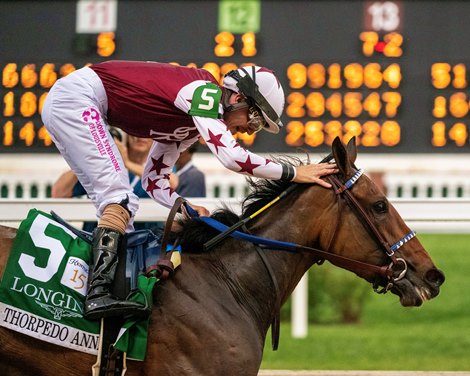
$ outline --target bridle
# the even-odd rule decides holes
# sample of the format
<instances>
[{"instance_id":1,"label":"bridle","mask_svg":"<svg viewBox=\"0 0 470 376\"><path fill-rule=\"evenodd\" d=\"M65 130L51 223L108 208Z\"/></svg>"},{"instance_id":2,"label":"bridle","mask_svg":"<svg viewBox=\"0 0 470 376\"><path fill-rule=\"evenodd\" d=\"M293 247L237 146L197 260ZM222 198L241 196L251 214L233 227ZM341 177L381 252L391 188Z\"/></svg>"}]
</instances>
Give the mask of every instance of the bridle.
<instances>
[{"instance_id":1,"label":"bridle","mask_svg":"<svg viewBox=\"0 0 470 376\"><path fill-rule=\"evenodd\" d=\"M281 250L296 252L303 252L313 254L317 259L317 265L327 260L338 266L353 272L362 271L377 275L373 285L374 292L385 293L391 289L395 283L401 280L405 277L408 267L406 261L395 254L399 248L416 236L416 232L412 231L391 246L380 232L368 213L350 191L353 186L364 172L360 169L355 172L353 176L343 184L336 175L330 175L326 178L333 187L338 203L338 217L335 229L326 249L324 250L288 242L280 241L248 234L246 230L242 233L236 230L245 226L248 221L271 206L280 199L285 197L296 188L298 184L292 184L275 199L250 216L244 218L229 228L225 225L209 217L200 217L198 218L221 233L204 244L205 251L210 249L228 236L241 240L249 242L266 249ZM368 232L372 234L378 244L391 261L388 265L380 266L353 259L331 252L336 239L340 223L343 202L342 198L352 208L362 221L361 222ZM331 154L322 161L327 162L331 160ZM380 283L385 279L385 287Z\"/></svg>"},{"instance_id":2,"label":"bridle","mask_svg":"<svg viewBox=\"0 0 470 376\"><path fill-rule=\"evenodd\" d=\"M336 175L331 175L326 178L333 187L338 205L338 217L335 229L327 247L326 251L311 247L251 235L245 225L250 220L296 189L297 184L292 184L277 197L250 216L243 219L230 227L223 224L210 217L199 217L199 219L211 227L220 231L218 235L203 245L206 250L213 247L228 236L244 241L253 243L267 270L275 289L276 297L276 306L273 317L272 326L272 348L276 351L279 340L279 311L280 307L277 278L268 261L259 248L284 250L295 252L303 252L313 254L317 259L316 263L320 264L327 260L338 266L353 272L365 271L376 275L376 279L373 284L374 291L378 293L385 293L391 289L395 283L403 279L407 272L408 266L404 259L396 256L395 252L403 245L416 236L416 232L412 231L392 245L388 243L363 207L350 191L353 186L364 172L360 169L356 171L354 175L343 184ZM340 224L342 209L342 198L349 205L362 220L361 222L373 236L384 252L391 260L390 265L380 266L356 260L333 253L331 251L335 242ZM327 162L332 159L331 154L320 162ZM382 287L380 278L386 279L386 284ZM238 228L243 228L245 232L238 232Z\"/></svg>"},{"instance_id":3,"label":"bridle","mask_svg":"<svg viewBox=\"0 0 470 376\"><path fill-rule=\"evenodd\" d=\"M343 184L336 175L329 175L326 179L332 186L336 195L338 203L338 217L336 227L330 240L326 251L330 253L337 236L342 208L342 203L344 202L355 211L356 215L362 219L361 223L373 236L380 247L391 260L390 264L386 268L381 267L377 271L377 266L370 264L366 264L360 269L376 272L379 276L387 278L387 282L385 286L380 286L378 278L373 284L373 288L376 293L385 293L391 289L395 283L404 278L408 269L407 262L402 257L397 257L396 252L403 245L416 236L416 232L412 231L392 245L388 243L376 226L370 216L359 202L353 195L350 190L357 181L363 175L363 170L359 168L352 177ZM354 269L355 265L351 264Z\"/></svg>"}]
</instances>

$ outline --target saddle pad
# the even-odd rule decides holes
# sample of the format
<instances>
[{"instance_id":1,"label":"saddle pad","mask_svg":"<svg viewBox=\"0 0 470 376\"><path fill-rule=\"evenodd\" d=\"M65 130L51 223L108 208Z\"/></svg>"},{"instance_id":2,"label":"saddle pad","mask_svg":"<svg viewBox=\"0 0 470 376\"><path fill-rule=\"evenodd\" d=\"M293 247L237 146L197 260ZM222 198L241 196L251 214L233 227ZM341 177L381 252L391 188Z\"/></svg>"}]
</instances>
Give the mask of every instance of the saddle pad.
<instances>
[{"instance_id":1,"label":"saddle pad","mask_svg":"<svg viewBox=\"0 0 470 376\"><path fill-rule=\"evenodd\" d=\"M91 255L91 244L65 226L55 221L52 216L32 208L26 219L20 224L0 286L0 326L61 346L96 355L98 350L99 338L99 322L83 319L83 307L88 281L88 274ZM147 266L147 262L154 262L160 250L156 235L139 233L134 235L130 234L126 274L133 288L138 287L147 300L151 300L151 288L156 281L146 282L135 276ZM143 321L139 331L134 329L139 323L125 323L121 332L126 332L125 347L131 348L133 339L128 336L140 335L145 337L135 339L140 345L137 354L128 354L129 358L143 360L147 333L142 333L142 327L146 328L147 323ZM136 294L136 300L142 294Z\"/></svg>"},{"instance_id":2,"label":"saddle pad","mask_svg":"<svg viewBox=\"0 0 470 376\"><path fill-rule=\"evenodd\" d=\"M61 346L92 354L97 354L99 331L99 323L83 319L83 303L86 293L91 252L91 245L60 224L53 220L50 215L31 208L26 219L20 224L0 286L0 325L21 333Z\"/></svg>"}]
</instances>

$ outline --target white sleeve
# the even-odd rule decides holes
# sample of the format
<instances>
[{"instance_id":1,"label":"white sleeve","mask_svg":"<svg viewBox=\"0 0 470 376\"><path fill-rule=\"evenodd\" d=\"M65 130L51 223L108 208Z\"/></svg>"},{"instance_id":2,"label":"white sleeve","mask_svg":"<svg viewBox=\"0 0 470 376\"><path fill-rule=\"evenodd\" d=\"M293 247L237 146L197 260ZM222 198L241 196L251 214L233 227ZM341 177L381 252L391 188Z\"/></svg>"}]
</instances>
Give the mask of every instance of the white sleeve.
<instances>
[{"instance_id":1,"label":"white sleeve","mask_svg":"<svg viewBox=\"0 0 470 376\"><path fill-rule=\"evenodd\" d=\"M198 131L211 151L225 167L235 172L256 177L277 180L283 176L284 167L280 164L264 158L246 150L238 144L222 119L223 115L223 107L220 99L222 94L221 88L212 83L199 80L192 82L181 89L178 94L174 104L178 108L191 115L194 123ZM199 102L199 107L194 108ZM199 92L206 93L205 96Z\"/></svg>"},{"instance_id":2,"label":"white sleeve","mask_svg":"<svg viewBox=\"0 0 470 376\"><path fill-rule=\"evenodd\" d=\"M144 172L142 178L142 186L149 195L153 199L167 208L171 208L176 200L179 196L170 186L169 177L174 165L182 152L195 142L197 138L183 141L181 144L173 143L161 143L154 141L151 148L146 162L144 168Z\"/></svg>"},{"instance_id":3,"label":"white sleeve","mask_svg":"<svg viewBox=\"0 0 470 376\"><path fill-rule=\"evenodd\" d=\"M193 120L200 134L205 141L210 150L225 167L235 172L260 178L276 180L281 179L283 171L282 165L271 160L250 152L245 149L236 141L223 120L196 116L193 116Z\"/></svg>"}]
</instances>

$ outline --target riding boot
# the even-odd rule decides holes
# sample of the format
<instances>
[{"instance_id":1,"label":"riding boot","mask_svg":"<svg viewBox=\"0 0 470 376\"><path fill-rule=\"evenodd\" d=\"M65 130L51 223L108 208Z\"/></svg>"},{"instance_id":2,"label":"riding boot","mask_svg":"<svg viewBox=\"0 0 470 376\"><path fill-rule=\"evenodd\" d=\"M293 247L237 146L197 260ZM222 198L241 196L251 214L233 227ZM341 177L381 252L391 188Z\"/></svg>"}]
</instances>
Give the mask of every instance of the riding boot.
<instances>
[{"instance_id":1,"label":"riding boot","mask_svg":"<svg viewBox=\"0 0 470 376\"><path fill-rule=\"evenodd\" d=\"M118 316L126 317L135 316L142 316L145 307L139 303L126 300L122 300L112 295L110 291L113 282L118 261L117 251L123 236L118 232L107 228L99 227L94 230L92 246L93 252L94 266L89 279L89 287L85 302L84 317L91 320L99 319L103 317Z\"/></svg>"}]
</instances>

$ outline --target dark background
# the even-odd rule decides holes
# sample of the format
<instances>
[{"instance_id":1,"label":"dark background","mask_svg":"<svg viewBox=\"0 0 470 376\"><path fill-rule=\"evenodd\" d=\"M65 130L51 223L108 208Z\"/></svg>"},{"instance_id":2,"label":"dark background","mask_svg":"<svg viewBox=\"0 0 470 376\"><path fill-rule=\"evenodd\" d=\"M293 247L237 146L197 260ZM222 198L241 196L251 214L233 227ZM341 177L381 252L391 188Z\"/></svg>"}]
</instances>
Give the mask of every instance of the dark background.
<instances>
[{"instance_id":1,"label":"dark background","mask_svg":"<svg viewBox=\"0 0 470 376\"><path fill-rule=\"evenodd\" d=\"M88 54L76 48L80 37L75 33L76 13L76 1L0 1L0 66L2 70L7 63L17 63L19 71L26 64L35 64L38 69L45 63L55 63L57 68L66 63L72 63L78 68L87 63L94 63L110 59L147 60L167 62L174 61L184 65L192 62L200 66L211 61L219 64L251 62L273 68L278 74L287 96L293 89L289 88L285 70L294 62L306 64L320 63L326 66L336 62L343 66L354 61L363 64L378 62L384 67L395 62L400 65L403 78L398 90L402 96L402 103L395 119L401 125L401 143L394 147L362 147L360 152L385 153L452 153L468 151L468 139L465 146L458 148L451 139L445 147L433 147L431 143L431 126L436 121L431 114L434 97L440 95L449 96L455 89L436 90L431 84L430 68L434 62L463 63L470 69L470 2L458 1L402 1L402 24L400 32L404 36L403 57L389 58L375 54L371 57L363 57L359 35L364 30L364 1L261 1L261 27L256 36L258 54L252 58L242 57L238 47L234 56L222 58L214 55L214 38L218 31L218 1L189 1L119 1L115 53L109 58L101 58L92 49ZM250 149L259 152L296 152L295 148L287 146L284 141L285 133L276 136L261 132ZM17 140L14 147L0 146L0 152L56 151L54 147L45 148L38 139L32 147L26 148L22 140ZM38 129L42 124L39 114L27 120L16 114L13 118L1 117L1 127L8 120L12 120L17 128L30 119ZM450 117L442 120L449 126L460 120L469 126L467 117L459 120ZM1 98L10 90L0 85ZM12 90L20 95L27 89L18 87ZM45 90L37 86L31 90L40 94ZM328 147L322 146L314 150L323 153ZM298 90L307 95L311 89L305 88ZM389 87L382 87L376 91L385 92ZM325 96L334 90L324 89ZM378 117L379 122L386 121L386 117ZM371 89L358 89L367 94ZM285 125L289 120L285 115L283 119ZM461 91L469 95L468 88ZM369 120L361 116L358 121ZM317 119L327 121L328 117ZM345 117L337 119L344 122ZM310 119L294 119L305 121Z\"/></svg>"}]
</instances>

